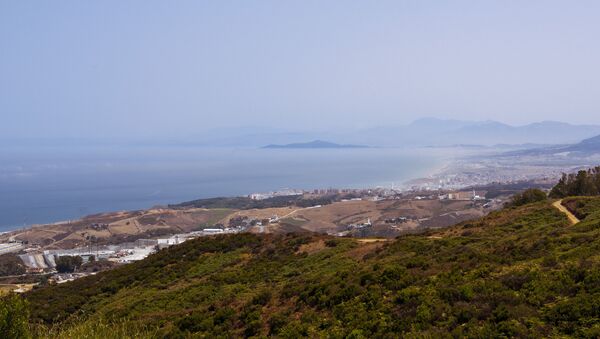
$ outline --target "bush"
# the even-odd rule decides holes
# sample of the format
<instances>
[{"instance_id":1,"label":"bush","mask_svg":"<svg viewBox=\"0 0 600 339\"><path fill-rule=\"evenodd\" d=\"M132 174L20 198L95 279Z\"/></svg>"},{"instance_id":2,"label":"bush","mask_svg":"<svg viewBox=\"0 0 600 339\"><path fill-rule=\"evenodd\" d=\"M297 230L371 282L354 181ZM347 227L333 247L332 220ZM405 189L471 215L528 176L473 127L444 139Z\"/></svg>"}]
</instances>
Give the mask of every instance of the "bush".
<instances>
[{"instance_id":1,"label":"bush","mask_svg":"<svg viewBox=\"0 0 600 339\"><path fill-rule=\"evenodd\" d=\"M528 189L523 192L513 196L508 206L520 206L531 203L543 201L547 200L547 196L545 192L539 189Z\"/></svg>"},{"instance_id":2,"label":"bush","mask_svg":"<svg viewBox=\"0 0 600 339\"><path fill-rule=\"evenodd\" d=\"M0 334L2 334L2 338L12 339L13 338L30 338L31 336L29 330L29 312L27 303L18 295L11 294L0 300Z\"/></svg>"},{"instance_id":3,"label":"bush","mask_svg":"<svg viewBox=\"0 0 600 339\"><path fill-rule=\"evenodd\" d=\"M59 273L75 272L74 271L74 270L80 267L82 263L82 258L79 256L60 256L56 261L56 268Z\"/></svg>"},{"instance_id":4,"label":"bush","mask_svg":"<svg viewBox=\"0 0 600 339\"><path fill-rule=\"evenodd\" d=\"M336 247L338 243L336 239L330 239L325 241L325 245L328 247Z\"/></svg>"}]
</instances>

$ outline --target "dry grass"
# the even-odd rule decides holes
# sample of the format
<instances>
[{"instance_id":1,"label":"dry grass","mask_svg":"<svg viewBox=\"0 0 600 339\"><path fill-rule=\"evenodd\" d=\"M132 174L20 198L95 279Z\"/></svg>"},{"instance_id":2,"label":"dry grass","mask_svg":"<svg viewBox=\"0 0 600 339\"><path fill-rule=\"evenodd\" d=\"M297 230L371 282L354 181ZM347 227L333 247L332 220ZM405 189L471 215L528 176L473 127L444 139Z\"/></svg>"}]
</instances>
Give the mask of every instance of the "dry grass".
<instances>
[{"instance_id":1,"label":"dry grass","mask_svg":"<svg viewBox=\"0 0 600 339\"><path fill-rule=\"evenodd\" d=\"M301 245L297 252L298 253L305 252L309 254L317 253L318 252L326 248L326 245L324 240L320 239L320 240L316 241L306 244Z\"/></svg>"}]
</instances>

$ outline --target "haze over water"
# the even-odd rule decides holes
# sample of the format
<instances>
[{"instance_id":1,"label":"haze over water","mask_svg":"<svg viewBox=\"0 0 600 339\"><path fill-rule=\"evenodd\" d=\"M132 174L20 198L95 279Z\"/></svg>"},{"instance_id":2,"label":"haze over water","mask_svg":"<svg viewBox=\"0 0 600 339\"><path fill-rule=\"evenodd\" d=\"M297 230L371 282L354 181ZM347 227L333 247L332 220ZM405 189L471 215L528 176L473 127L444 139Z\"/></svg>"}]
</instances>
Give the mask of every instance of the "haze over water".
<instances>
[{"instance_id":1,"label":"haze over water","mask_svg":"<svg viewBox=\"0 0 600 339\"><path fill-rule=\"evenodd\" d=\"M27 225L68 220L100 212L149 208L155 205L176 203L199 198L245 195L254 192L262 192L286 188L306 189L336 187L361 188L398 184L406 180L426 175L442 165L449 155L433 149L404 150L396 148L279 150L247 148L138 147L77 147L65 148L13 147L0 150L0 230L9 230Z\"/></svg>"}]
</instances>

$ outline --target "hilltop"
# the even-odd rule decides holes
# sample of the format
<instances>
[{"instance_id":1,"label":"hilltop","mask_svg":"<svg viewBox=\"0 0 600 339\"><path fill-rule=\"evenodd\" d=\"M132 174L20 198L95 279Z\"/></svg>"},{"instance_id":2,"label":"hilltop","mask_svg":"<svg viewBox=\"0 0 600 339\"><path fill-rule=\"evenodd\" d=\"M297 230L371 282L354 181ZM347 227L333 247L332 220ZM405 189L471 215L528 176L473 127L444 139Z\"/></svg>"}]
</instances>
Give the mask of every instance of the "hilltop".
<instances>
[{"instance_id":1,"label":"hilltop","mask_svg":"<svg viewBox=\"0 0 600 339\"><path fill-rule=\"evenodd\" d=\"M502 209L478 220L466 222L443 230L417 235L405 235L391 241L364 241L310 234L267 235L243 234L196 239L161 251L142 261L68 283L36 289L26 295L33 322L54 325L52 332L41 332L50 336L76 336L91 331L155 337L197 335L201 337L282 336L380 337L390 335L443 337L452 336L488 337L509 336L525 337L576 336L594 337L600 335L600 232L600 198L569 198L564 202L582 221L572 227L565 215L546 201Z\"/></svg>"}]
</instances>

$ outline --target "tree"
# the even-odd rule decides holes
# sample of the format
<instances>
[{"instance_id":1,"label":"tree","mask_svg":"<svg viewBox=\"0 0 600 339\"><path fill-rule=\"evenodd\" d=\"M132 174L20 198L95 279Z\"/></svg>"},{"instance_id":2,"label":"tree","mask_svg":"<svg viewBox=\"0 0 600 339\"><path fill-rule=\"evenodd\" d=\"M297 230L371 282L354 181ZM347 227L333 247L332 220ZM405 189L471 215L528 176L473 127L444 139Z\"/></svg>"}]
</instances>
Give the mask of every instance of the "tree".
<instances>
[{"instance_id":1,"label":"tree","mask_svg":"<svg viewBox=\"0 0 600 339\"><path fill-rule=\"evenodd\" d=\"M29 329L29 309L26 301L21 296L14 294L10 294L0 300L0 333L3 338L11 339L24 338L32 338Z\"/></svg>"},{"instance_id":2,"label":"tree","mask_svg":"<svg viewBox=\"0 0 600 339\"><path fill-rule=\"evenodd\" d=\"M81 257L79 256L60 256L56 261L56 268L59 273L68 273L73 272L79 267L80 267L83 261Z\"/></svg>"},{"instance_id":3,"label":"tree","mask_svg":"<svg viewBox=\"0 0 600 339\"><path fill-rule=\"evenodd\" d=\"M569 196L593 196L600 195L600 166L586 170L582 170L575 174L563 174L560 180L552 189L550 193L550 197L555 198L563 198Z\"/></svg>"},{"instance_id":4,"label":"tree","mask_svg":"<svg viewBox=\"0 0 600 339\"><path fill-rule=\"evenodd\" d=\"M567 174L563 173L561 178L558 183L554 186L550 192L549 196L553 198L562 198L567 196L568 194L568 178Z\"/></svg>"},{"instance_id":5,"label":"tree","mask_svg":"<svg viewBox=\"0 0 600 339\"><path fill-rule=\"evenodd\" d=\"M519 206L531 203L547 200L547 196L545 192L539 189L528 189L523 192L513 196L509 205L512 206Z\"/></svg>"}]
</instances>

